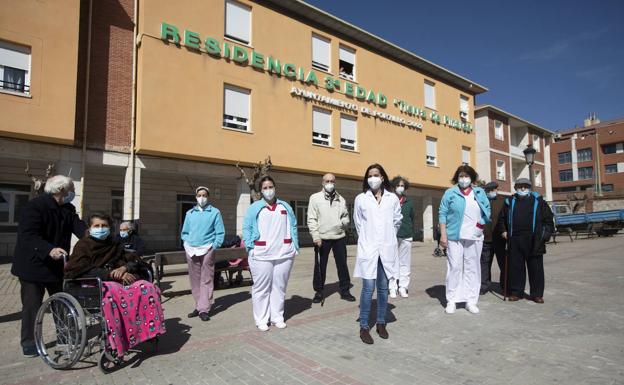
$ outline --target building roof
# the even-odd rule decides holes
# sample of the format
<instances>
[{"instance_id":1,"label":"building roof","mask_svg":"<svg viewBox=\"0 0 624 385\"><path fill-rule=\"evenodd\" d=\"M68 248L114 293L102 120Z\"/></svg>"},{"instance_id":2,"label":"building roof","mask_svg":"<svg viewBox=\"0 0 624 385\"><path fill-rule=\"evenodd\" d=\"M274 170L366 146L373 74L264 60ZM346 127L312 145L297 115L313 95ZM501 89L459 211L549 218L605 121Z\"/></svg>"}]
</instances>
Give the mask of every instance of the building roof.
<instances>
[{"instance_id":1,"label":"building roof","mask_svg":"<svg viewBox=\"0 0 624 385\"><path fill-rule=\"evenodd\" d=\"M450 84L466 92L474 95L486 92L487 88L420 57L413 53L368 32L318 8L299 0L255 0L261 3L269 3L275 8L284 10L297 16L338 34L346 36L354 42L407 66L428 74Z\"/></svg>"},{"instance_id":2,"label":"building roof","mask_svg":"<svg viewBox=\"0 0 624 385\"><path fill-rule=\"evenodd\" d=\"M585 127L581 127L563 130L557 132L557 134L563 135L567 135L581 132L585 131L589 131L600 128L604 128L608 126L619 124L624 124L624 117L613 119L614 120L605 121L592 125Z\"/></svg>"},{"instance_id":3,"label":"building roof","mask_svg":"<svg viewBox=\"0 0 624 385\"><path fill-rule=\"evenodd\" d=\"M532 128L543 132L549 135L553 135L556 133L552 131L530 122L526 120L492 105L486 104L488 105L480 105L475 107L475 113L480 111L487 110L493 111L500 115L502 115L510 119L514 120L523 125L526 125Z\"/></svg>"}]
</instances>

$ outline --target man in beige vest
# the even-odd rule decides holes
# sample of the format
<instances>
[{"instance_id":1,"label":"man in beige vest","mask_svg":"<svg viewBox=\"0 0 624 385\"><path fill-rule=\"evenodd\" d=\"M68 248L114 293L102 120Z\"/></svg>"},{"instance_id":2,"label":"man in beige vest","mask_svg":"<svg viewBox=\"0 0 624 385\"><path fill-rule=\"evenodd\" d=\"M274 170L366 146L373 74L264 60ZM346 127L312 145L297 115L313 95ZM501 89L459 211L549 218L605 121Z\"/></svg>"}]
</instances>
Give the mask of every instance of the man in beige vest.
<instances>
[{"instance_id":1,"label":"man in beige vest","mask_svg":"<svg viewBox=\"0 0 624 385\"><path fill-rule=\"evenodd\" d=\"M345 199L335 191L335 176L330 173L324 175L322 180L323 190L310 196L307 215L307 223L315 248L315 262L313 284L315 295L313 299L313 303L321 303L325 297L323 292L326 276L326 271L329 254L332 250L333 252L339 278L339 286L341 298L348 301L355 301L355 297L350 294L350 277L347 263L346 236L346 230L350 221Z\"/></svg>"}]
</instances>

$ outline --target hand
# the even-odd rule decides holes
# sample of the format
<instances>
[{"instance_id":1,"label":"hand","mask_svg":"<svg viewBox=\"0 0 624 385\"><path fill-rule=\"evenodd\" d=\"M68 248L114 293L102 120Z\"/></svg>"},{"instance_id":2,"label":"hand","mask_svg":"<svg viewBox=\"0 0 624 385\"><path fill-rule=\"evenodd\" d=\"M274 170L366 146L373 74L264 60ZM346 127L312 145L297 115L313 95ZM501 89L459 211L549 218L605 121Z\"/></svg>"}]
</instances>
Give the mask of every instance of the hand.
<instances>
[{"instance_id":1,"label":"hand","mask_svg":"<svg viewBox=\"0 0 624 385\"><path fill-rule=\"evenodd\" d=\"M49 256L55 260L62 260L64 256L68 254L64 249L60 248L54 248L50 251Z\"/></svg>"},{"instance_id":2,"label":"hand","mask_svg":"<svg viewBox=\"0 0 624 385\"><path fill-rule=\"evenodd\" d=\"M318 239L320 240L314 240L313 242L315 246L320 247L321 247L322 243L322 240Z\"/></svg>"},{"instance_id":3,"label":"hand","mask_svg":"<svg viewBox=\"0 0 624 385\"><path fill-rule=\"evenodd\" d=\"M128 285L131 284L137 280L137 278L132 274L128 273L124 273L121 279L124 285Z\"/></svg>"},{"instance_id":4,"label":"hand","mask_svg":"<svg viewBox=\"0 0 624 385\"><path fill-rule=\"evenodd\" d=\"M503 232L501 235L503 239L507 240L508 239L507 236L507 232Z\"/></svg>"},{"instance_id":5,"label":"hand","mask_svg":"<svg viewBox=\"0 0 624 385\"><path fill-rule=\"evenodd\" d=\"M446 235L442 235L440 239L440 244L443 248L447 248L448 246L448 239Z\"/></svg>"},{"instance_id":6,"label":"hand","mask_svg":"<svg viewBox=\"0 0 624 385\"><path fill-rule=\"evenodd\" d=\"M123 266L111 271L110 276L112 278L115 280L119 281L123 279L124 274L128 273L127 272L127 270L126 266Z\"/></svg>"}]
</instances>

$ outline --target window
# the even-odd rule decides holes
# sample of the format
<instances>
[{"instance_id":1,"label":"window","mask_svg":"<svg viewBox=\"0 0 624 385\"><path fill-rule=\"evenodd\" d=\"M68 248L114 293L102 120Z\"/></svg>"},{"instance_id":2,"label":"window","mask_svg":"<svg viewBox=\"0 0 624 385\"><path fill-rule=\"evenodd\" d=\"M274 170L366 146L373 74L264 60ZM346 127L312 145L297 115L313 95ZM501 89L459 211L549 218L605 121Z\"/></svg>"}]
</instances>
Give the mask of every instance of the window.
<instances>
[{"instance_id":1,"label":"window","mask_svg":"<svg viewBox=\"0 0 624 385\"><path fill-rule=\"evenodd\" d=\"M224 104L223 127L244 131L250 131L250 124L249 120L250 112L250 90L243 89L235 86L226 85L224 88Z\"/></svg>"},{"instance_id":2,"label":"window","mask_svg":"<svg viewBox=\"0 0 624 385\"><path fill-rule=\"evenodd\" d=\"M436 148L437 144L437 139L431 137L427 137L426 140L426 163L427 165L436 166L437 164L437 158L436 154L437 154Z\"/></svg>"},{"instance_id":3,"label":"window","mask_svg":"<svg viewBox=\"0 0 624 385\"><path fill-rule=\"evenodd\" d=\"M340 145L341 149L353 150L354 151L356 150L357 130L357 118L347 115L341 114L341 141Z\"/></svg>"},{"instance_id":4,"label":"window","mask_svg":"<svg viewBox=\"0 0 624 385\"><path fill-rule=\"evenodd\" d=\"M494 120L495 134L495 138L498 140L504 140L504 130L502 121Z\"/></svg>"},{"instance_id":5,"label":"window","mask_svg":"<svg viewBox=\"0 0 624 385\"><path fill-rule=\"evenodd\" d=\"M614 185L612 184L604 184L600 187L602 187L602 191L606 192L610 192L614 191Z\"/></svg>"},{"instance_id":6,"label":"window","mask_svg":"<svg viewBox=\"0 0 624 385\"><path fill-rule=\"evenodd\" d=\"M247 6L231 0L226 0L226 5L225 36L245 44L249 44L251 41L251 9Z\"/></svg>"},{"instance_id":7,"label":"window","mask_svg":"<svg viewBox=\"0 0 624 385\"><path fill-rule=\"evenodd\" d=\"M496 179L499 180L506 180L506 171L505 162L501 160L496 160Z\"/></svg>"},{"instance_id":8,"label":"window","mask_svg":"<svg viewBox=\"0 0 624 385\"><path fill-rule=\"evenodd\" d=\"M592 179L593 177L593 167L579 167L578 170L578 178L579 180L588 179Z\"/></svg>"},{"instance_id":9,"label":"window","mask_svg":"<svg viewBox=\"0 0 624 385\"><path fill-rule=\"evenodd\" d=\"M355 52L353 49L340 45L339 48L339 76L351 80L355 80Z\"/></svg>"},{"instance_id":10,"label":"window","mask_svg":"<svg viewBox=\"0 0 624 385\"><path fill-rule=\"evenodd\" d=\"M617 168L617 164L607 164L609 165L605 165L605 174L616 173L618 172Z\"/></svg>"},{"instance_id":11,"label":"window","mask_svg":"<svg viewBox=\"0 0 624 385\"><path fill-rule=\"evenodd\" d=\"M17 226L19 221L22 208L26 205L30 197L30 185L8 184L0 184L0 226Z\"/></svg>"},{"instance_id":12,"label":"window","mask_svg":"<svg viewBox=\"0 0 624 385\"><path fill-rule=\"evenodd\" d=\"M587 148L583 149L577 150L577 161L580 162L587 161L591 161L592 159L592 149L590 148Z\"/></svg>"},{"instance_id":13,"label":"window","mask_svg":"<svg viewBox=\"0 0 624 385\"><path fill-rule=\"evenodd\" d=\"M469 98L463 95L460 95L460 118L465 121L469 120L468 119L469 113Z\"/></svg>"},{"instance_id":14,"label":"window","mask_svg":"<svg viewBox=\"0 0 624 385\"><path fill-rule=\"evenodd\" d=\"M316 69L328 72L330 71L330 40L314 34L312 36L312 67Z\"/></svg>"},{"instance_id":15,"label":"window","mask_svg":"<svg viewBox=\"0 0 624 385\"><path fill-rule=\"evenodd\" d=\"M570 151L566 151L568 152L564 152L558 153L558 163L561 164L571 163L572 162L571 153Z\"/></svg>"},{"instance_id":16,"label":"window","mask_svg":"<svg viewBox=\"0 0 624 385\"><path fill-rule=\"evenodd\" d=\"M542 177L541 170L535 170L534 173L534 179L536 187L542 187Z\"/></svg>"},{"instance_id":17,"label":"window","mask_svg":"<svg viewBox=\"0 0 624 385\"><path fill-rule=\"evenodd\" d=\"M21 46L0 40L0 89L27 94L30 94L30 66L31 52L29 47Z\"/></svg>"},{"instance_id":18,"label":"window","mask_svg":"<svg viewBox=\"0 0 624 385\"><path fill-rule=\"evenodd\" d=\"M534 134L533 133L532 140L532 145L536 152L540 152L541 150L540 138L538 135Z\"/></svg>"},{"instance_id":19,"label":"window","mask_svg":"<svg viewBox=\"0 0 624 385\"><path fill-rule=\"evenodd\" d=\"M564 181L572 181L573 179L573 174L572 169L567 169L563 170L560 170L559 173L559 180L563 182Z\"/></svg>"},{"instance_id":20,"label":"window","mask_svg":"<svg viewBox=\"0 0 624 385\"><path fill-rule=\"evenodd\" d=\"M602 146L603 150L603 153L606 154L620 153L624 152L624 143L613 143L611 144L604 145Z\"/></svg>"},{"instance_id":21,"label":"window","mask_svg":"<svg viewBox=\"0 0 624 385\"><path fill-rule=\"evenodd\" d=\"M120 224L123 219L123 205L124 191L120 190L111 190L111 217L116 225Z\"/></svg>"},{"instance_id":22,"label":"window","mask_svg":"<svg viewBox=\"0 0 624 385\"><path fill-rule=\"evenodd\" d=\"M312 140L313 144L325 146L331 146L331 111L321 109L314 107L313 110L313 131Z\"/></svg>"},{"instance_id":23,"label":"window","mask_svg":"<svg viewBox=\"0 0 624 385\"><path fill-rule=\"evenodd\" d=\"M298 230L307 232L308 228L307 225L307 221L308 201L289 201L296 217Z\"/></svg>"},{"instance_id":24,"label":"window","mask_svg":"<svg viewBox=\"0 0 624 385\"><path fill-rule=\"evenodd\" d=\"M462 146L462 164L469 165L470 163L470 148L468 147Z\"/></svg>"},{"instance_id":25,"label":"window","mask_svg":"<svg viewBox=\"0 0 624 385\"><path fill-rule=\"evenodd\" d=\"M432 82L425 80L424 85L425 107L435 110L436 106L435 99L435 84Z\"/></svg>"}]
</instances>

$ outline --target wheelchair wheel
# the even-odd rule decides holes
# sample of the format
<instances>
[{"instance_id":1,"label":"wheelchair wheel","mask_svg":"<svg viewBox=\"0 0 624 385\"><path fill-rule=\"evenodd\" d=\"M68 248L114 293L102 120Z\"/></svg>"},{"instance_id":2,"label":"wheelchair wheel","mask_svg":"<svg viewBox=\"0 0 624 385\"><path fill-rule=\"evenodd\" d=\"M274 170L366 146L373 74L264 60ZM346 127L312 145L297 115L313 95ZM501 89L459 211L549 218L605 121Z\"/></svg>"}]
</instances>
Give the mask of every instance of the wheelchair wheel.
<instances>
[{"instance_id":1,"label":"wheelchair wheel","mask_svg":"<svg viewBox=\"0 0 624 385\"><path fill-rule=\"evenodd\" d=\"M82 357L87 341L87 334L86 321L83 309L76 299L67 293L60 292L53 295L44 301L37 314L35 324L35 342L39 355L47 365L55 369L65 369L70 368Z\"/></svg>"},{"instance_id":2,"label":"wheelchair wheel","mask_svg":"<svg viewBox=\"0 0 624 385\"><path fill-rule=\"evenodd\" d=\"M117 357L115 352L111 352L105 349L101 354L99 359L98 366L101 372L105 374L111 373L115 368L117 366L121 364L122 360Z\"/></svg>"}]
</instances>

